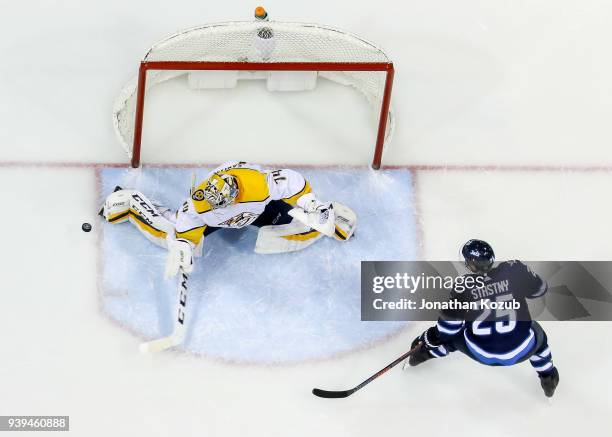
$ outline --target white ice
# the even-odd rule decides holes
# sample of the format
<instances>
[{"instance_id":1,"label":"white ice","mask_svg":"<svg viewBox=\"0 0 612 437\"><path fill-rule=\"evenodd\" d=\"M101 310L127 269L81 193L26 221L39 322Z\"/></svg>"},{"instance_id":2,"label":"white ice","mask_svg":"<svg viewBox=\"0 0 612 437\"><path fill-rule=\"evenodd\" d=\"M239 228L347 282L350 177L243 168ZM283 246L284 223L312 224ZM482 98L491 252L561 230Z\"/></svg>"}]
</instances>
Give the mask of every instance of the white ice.
<instances>
[{"instance_id":1,"label":"white ice","mask_svg":"<svg viewBox=\"0 0 612 437\"><path fill-rule=\"evenodd\" d=\"M2 248L0 255L0 379L0 414L70 414L72 436L309 436L436 435L565 436L605 434L609 428L612 356L609 345L611 323L544 323L562 380L552 407L544 401L536 376L528 364L507 369L478 366L459 354L404 373L394 370L349 399L332 403L311 396L312 387L341 388L353 386L403 352L428 323L410 325L396 336L351 353L303 363L269 365L237 363L177 352L144 357L137 353L138 336L113 323L99 299L98 264L102 236L96 220L101 174L95 163L126 163L110 125L111 104L121 86L136 70L140 58L153 42L184 27L210 22L249 18L254 3L244 1L207 3L193 0L179 2L123 1L4 1L0 21L0 173ZM500 258L547 259L612 259L609 192L612 185L612 132L608 126L612 112L610 2L469 0L458 2L313 0L306 3L271 0L265 4L276 19L326 23L359 34L387 49L397 69L393 98L398 123L396 136L384 159L387 164L412 166L415 219L421 228L416 244L422 258L453 259L461 242L475 236L491 241ZM199 98L186 95L180 81L157 93L148 101L144 161L148 163L217 162L237 158L269 163L367 164L371 156L372 127L369 107L349 89L325 85L310 95L269 95L256 83ZM180 121L207 128L204 138L181 127ZM79 228L84 220L95 224L94 232L85 235ZM227 350L238 351L240 345L227 344Z\"/></svg>"}]
</instances>

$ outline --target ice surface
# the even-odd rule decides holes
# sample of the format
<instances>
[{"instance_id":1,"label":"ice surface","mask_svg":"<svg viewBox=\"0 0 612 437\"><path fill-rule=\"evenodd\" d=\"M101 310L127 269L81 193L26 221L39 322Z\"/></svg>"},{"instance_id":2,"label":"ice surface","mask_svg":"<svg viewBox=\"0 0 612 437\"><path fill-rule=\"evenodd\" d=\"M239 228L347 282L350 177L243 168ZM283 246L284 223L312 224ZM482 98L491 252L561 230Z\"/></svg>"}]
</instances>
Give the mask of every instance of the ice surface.
<instances>
[{"instance_id":1,"label":"ice surface","mask_svg":"<svg viewBox=\"0 0 612 437\"><path fill-rule=\"evenodd\" d=\"M353 208L358 216L357 236L344 244L327 238L300 252L274 255L257 255L253 251L258 230L250 227L240 230L221 230L207 237L202 258L197 259L194 273L190 276L187 315L188 332L184 348L192 352L237 362L294 362L331 356L371 344L400 330L406 323L393 322L377 323L360 321L360 260L377 260L414 259L416 255L416 226L413 212L411 174L403 169L378 172L361 169L307 169L302 171L321 199L339 201ZM101 255L103 259L101 290L105 312L121 324L149 338L167 335L171 332L175 312L176 280L163 281L163 268L166 251L147 241L131 224L104 225ZM102 170L102 191L100 200L117 185L136 188L146 195L174 208L180 205L189 189L192 170L177 168L138 170L108 169ZM204 176L208 169L198 169L198 177Z\"/></svg>"},{"instance_id":2,"label":"ice surface","mask_svg":"<svg viewBox=\"0 0 612 437\"><path fill-rule=\"evenodd\" d=\"M343 389L354 385L401 354L428 323L411 325L390 340L347 356L290 366L233 365L172 352L142 357L137 351L137 338L100 315L96 289L96 254L107 253L111 242L98 239L101 223L96 222L96 163L126 163L126 157L115 139L110 117L113 100L152 42L183 28L204 23L251 18L253 3L244 1L207 3L186 0L177 7L167 2L109 0L101 2L35 0L3 3L0 49L6 62L0 63L0 140L0 184L6 212L0 219L4 244L0 256L0 330L2 337L0 410L13 414L70 414L72 436L216 436L369 437L384 434L479 436L602 435L609 429L612 353L606 342L612 334L611 322L549 322L544 324L562 380L552 408L545 401L530 364L505 368L482 367L458 353L403 373L397 368L347 400L331 403L310 395L311 388ZM383 161L388 165L421 164L435 168L417 169L416 196L422 230L420 253L429 259L452 259L465 238L480 237L492 243L499 256L529 259L612 259L610 232L612 172L606 171L558 171L581 165L612 166L612 130L608 128L612 105L610 42L612 2L404 1L311 1L305 8L299 2L265 2L273 18L334 25L380 44L392 56L396 70L392 100L397 113L397 132ZM256 82L227 91L190 94L177 83L147 97L143 163L217 162L237 156L260 163L367 164L371 158L373 126L361 96L346 87L321 84L313 94L270 94ZM116 232L118 249L133 243L148 248L133 269L149 292L127 283L101 281L106 314L110 302L123 303L124 326L147 326L154 337L172 294L147 283L161 281L159 253L126 223L115 227L103 226L104 238ZM189 177L176 186L148 180L148 190L169 202L182 197ZM114 266L121 272L122 266L123 249L115 252ZM244 351L246 340L225 347L235 353ZM210 309L200 305L198 319L210 317ZM82 233L82 221L92 222L95 231ZM106 191L113 189L111 173L105 172ZM112 178L119 179L135 177L119 171ZM260 132L262 120L275 129ZM184 127L194 123L203 136ZM163 194L157 183L177 192ZM408 197L410 186L402 186L401 195ZM465 166L445 171L444 164ZM354 244L364 237L362 225ZM552 171L530 171L544 165ZM515 165L525 171L505 171Z\"/></svg>"}]
</instances>

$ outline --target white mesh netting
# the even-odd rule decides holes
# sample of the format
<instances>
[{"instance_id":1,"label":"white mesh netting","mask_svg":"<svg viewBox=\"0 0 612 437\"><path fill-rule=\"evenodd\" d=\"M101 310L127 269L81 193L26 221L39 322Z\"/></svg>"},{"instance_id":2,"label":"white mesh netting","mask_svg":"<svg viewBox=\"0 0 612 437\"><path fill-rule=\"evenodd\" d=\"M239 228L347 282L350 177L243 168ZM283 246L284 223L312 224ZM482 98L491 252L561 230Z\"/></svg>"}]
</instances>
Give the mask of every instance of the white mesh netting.
<instances>
[{"instance_id":1,"label":"white mesh netting","mask_svg":"<svg viewBox=\"0 0 612 437\"><path fill-rule=\"evenodd\" d=\"M360 62L375 63L390 63L389 58L376 46L352 34L319 25L268 21L234 22L214 24L184 30L157 43L146 54L144 61L198 61L221 62L261 62L272 63L295 62L356 63ZM380 71L320 71L317 76L360 90L372 107L374 118L379 119L386 75ZM134 133L137 87L137 77L133 77L120 92L113 109L113 122L120 141L126 152L131 158ZM148 70L145 91L163 82L189 73L189 71L165 70ZM393 113L390 109L385 136L385 145L390 141L394 127Z\"/></svg>"}]
</instances>

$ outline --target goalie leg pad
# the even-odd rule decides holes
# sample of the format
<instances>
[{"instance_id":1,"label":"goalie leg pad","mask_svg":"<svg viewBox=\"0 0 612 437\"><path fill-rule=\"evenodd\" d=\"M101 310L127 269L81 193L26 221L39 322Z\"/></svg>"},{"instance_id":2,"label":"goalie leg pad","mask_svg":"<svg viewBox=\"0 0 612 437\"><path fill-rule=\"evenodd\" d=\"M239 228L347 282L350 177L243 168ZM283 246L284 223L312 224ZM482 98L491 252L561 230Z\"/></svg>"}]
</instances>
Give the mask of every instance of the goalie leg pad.
<instances>
[{"instance_id":1,"label":"goalie leg pad","mask_svg":"<svg viewBox=\"0 0 612 437\"><path fill-rule=\"evenodd\" d=\"M129 220L129 212L131 200L131 196L134 191L135 190L117 189L114 192L107 196L100 214L104 217L107 222L112 223L120 223Z\"/></svg>"},{"instance_id":2,"label":"goalie leg pad","mask_svg":"<svg viewBox=\"0 0 612 437\"><path fill-rule=\"evenodd\" d=\"M107 197L102 213L107 222L112 223L120 223L129 220L148 240L161 247L167 248L167 243L166 238L168 234L174 235L175 230L173 222L166 218L168 209L154 203L141 193L134 190L124 190L123 189L114 192Z\"/></svg>"},{"instance_id":3,"label":"goalie leg pad","mask_svg":"<svg viewBox=\"0 0 612 437\"><path fill-rule=\"evenodd\" d=\"M335 228L333 237L337 240L342 241L347 241L353 234L356 228L357 222L357 215L349 207L337 202L333 202L333 206L335 213Z\"/></svg>"},{"instance_id":4,"label":"goalie leg pad","mask_svg":"<svg viewBox=\"0 0 612 437\"><path fill-rule=\"evenodd\" d=\"M288 224L263 226L259 230L255 248L255 253L266 254L274 254L290 252L301 250L308 247L318 240L323 237L323 234L303 224L296 220Z\"/></svg>"}]
</instances>

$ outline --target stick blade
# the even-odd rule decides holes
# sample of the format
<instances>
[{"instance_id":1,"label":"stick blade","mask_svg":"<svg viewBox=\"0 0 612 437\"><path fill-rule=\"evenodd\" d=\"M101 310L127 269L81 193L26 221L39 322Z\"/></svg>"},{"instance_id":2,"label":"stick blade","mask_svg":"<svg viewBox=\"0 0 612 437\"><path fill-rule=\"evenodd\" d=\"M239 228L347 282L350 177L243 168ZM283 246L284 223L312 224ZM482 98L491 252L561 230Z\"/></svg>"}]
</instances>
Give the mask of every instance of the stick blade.
<instances>
[{"instance_id":1,"label":"stick blade","mask_svg":"<svg viewBox=\"0 0 612 437\"><path fill-rule=\"evenodd\" d=\"M142 354L153 353L157 353L175 346L177 345L172 336L170 336L147 342L141 343L139 349Z\"/></svg>"},{"instance_id":2,"label":"stick blade","mask_svg":"<svg viewBox=\"0 0 612 437\"><path fill-rule=\"evenodd\" d=\"M349 396L352 392L351 390L339 391L329 391L316 388L315 387L312 391L313 395L323 398L345 398Z\"/></svg>"}]
</instances>

